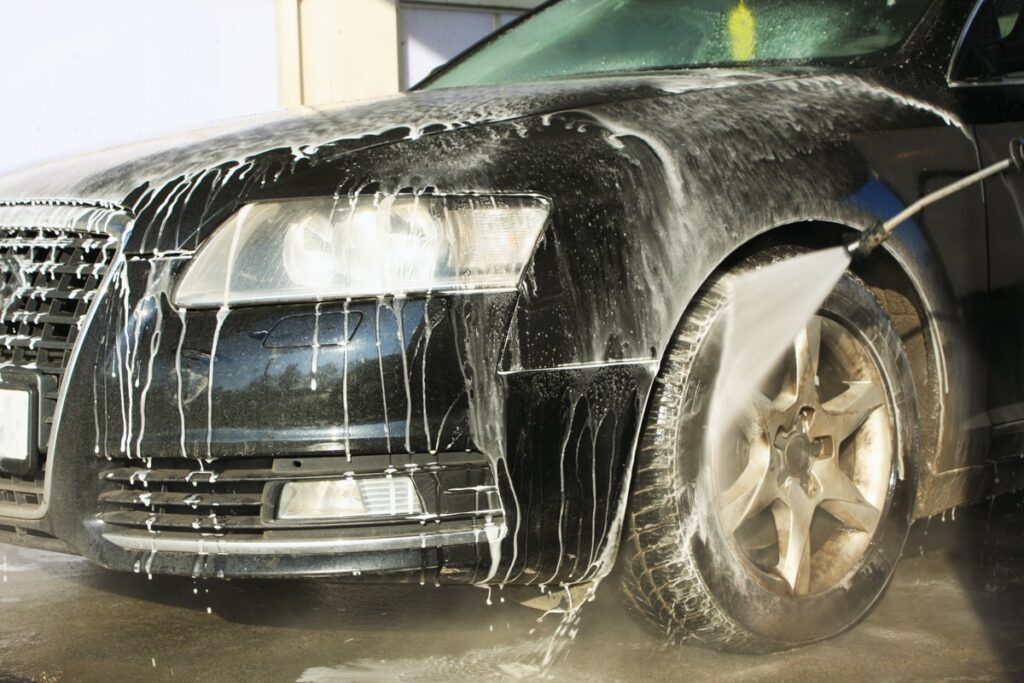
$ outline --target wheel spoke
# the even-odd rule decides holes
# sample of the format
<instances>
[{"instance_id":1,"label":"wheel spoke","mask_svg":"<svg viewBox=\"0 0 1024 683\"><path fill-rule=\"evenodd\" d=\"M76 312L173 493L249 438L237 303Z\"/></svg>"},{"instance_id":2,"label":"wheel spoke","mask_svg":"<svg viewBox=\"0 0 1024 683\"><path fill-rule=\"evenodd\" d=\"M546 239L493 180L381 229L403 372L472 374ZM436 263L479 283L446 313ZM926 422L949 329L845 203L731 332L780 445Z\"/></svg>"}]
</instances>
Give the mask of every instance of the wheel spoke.
<instances>
[{"instance_id":1,"label":"wheel spoke","mask_svg":"<svg viewBox=\"0 0 1024 683\"><path fill-rule=\"evenodd\" d=\"M752 443L762 438L766 437L776 408L772 402L762 393L758 391L754 395L750 406L743 416L740 427L747 442Z\"/></svg>"},{"instance_id":2,"label":"wheel spoke","mask_svg":"<svg viewBox=\"0 0 1024 683\"><path fill-rule=\"evenodd\" d=\"M816 422L815 430L832 437L837 447L859 429L871 414L885 403L881 388L873 382L847 382L847 390L822 405L824 419Z\"/></svg>"},{"instance_id":3,"label":"wheel spoke","mask_svg":"<svg viewBox=\"0 0 1024 683\"><path fill-rule=\"evenodd\" d=\"M775 505L773 509L778 536L779 562L776 569L779 574L788 584L794 595L804 595L810 592L811 566L810 529L815 506L795 480L791 479L786 482L783 498L783 504Z\"/></svg>"},{"instance_id":4,"label":"wheel spoke","mask_svg":"<svg viewBox=\"0 0 1024 683\"><path fill-rule=\"evenodd\" d=\"M775 483L770 471L769 455L766 448L755 447L750 450L750 458L744 470L732 485L721 494L721 516L726 532L732 534L745 521L763 510L777 497Z\"/></svg>"},{"instance_id":5,"label":"wheel spoke","mask_svg":"<svg viewBox=\"0 0 1024 683\"><path fill-rule=\"evenodd\" d=\"M810 403L817 395L816 380L818 372L821 342L821 318L815 315L808 324L798 335L795 341L795 380L794 393L803 403Z\"/></svg>"},{"instance_id":6,"label":"wheel spoke","mask_svg":"<svg viewBox=\"0 0 1024 683\"><path fill-rule=\"evenodd\" d=\"M838 466L835 457L815 462L812 471L822 489L819 498L821 507L847 527L867 532L874 531L880 517L880 510L867 501L854 483Z\"/></svg>"}]
</instances>

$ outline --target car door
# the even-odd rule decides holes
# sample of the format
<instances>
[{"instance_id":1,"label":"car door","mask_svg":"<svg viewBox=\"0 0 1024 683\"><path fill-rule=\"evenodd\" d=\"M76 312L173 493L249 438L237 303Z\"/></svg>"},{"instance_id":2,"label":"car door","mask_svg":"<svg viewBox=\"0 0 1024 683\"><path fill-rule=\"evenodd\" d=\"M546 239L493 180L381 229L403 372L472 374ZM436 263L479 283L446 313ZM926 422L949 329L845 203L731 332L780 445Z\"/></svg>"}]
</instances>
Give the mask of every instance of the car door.
<instances>
[{"instance_id":1,"label":"car door","mask_svg":"<svg viewBox=\"0 0 1024 683\"><path fill-rule=\"evenodd\" d=\"M1024 0L982 0L978 4L962 37L949 74L951 85L976 132L981 165L985 166L1006 158L1011 140L1024 137ZM1004 433L1024 430L1024 174L1008 173L991 178L984 185L989 237L990 330L988 335L988 401L991 420Z\"/></svg>"}]
</instances>

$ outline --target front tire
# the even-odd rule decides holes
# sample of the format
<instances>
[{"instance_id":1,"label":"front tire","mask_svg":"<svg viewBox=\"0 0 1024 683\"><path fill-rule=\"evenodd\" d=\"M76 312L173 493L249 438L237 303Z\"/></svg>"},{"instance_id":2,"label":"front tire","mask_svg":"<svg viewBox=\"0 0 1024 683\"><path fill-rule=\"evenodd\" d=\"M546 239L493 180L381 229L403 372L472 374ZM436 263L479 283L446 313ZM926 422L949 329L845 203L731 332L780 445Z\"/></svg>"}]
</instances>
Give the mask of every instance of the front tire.
<instances>
[{"instance_id":1,"label":"front tire","mask_svg":"<svg viewBox=\"0 0 1024 683\"><path fill-rule=\"evenodd\" d=\"M705 439L711 390L722 362L720 343L730 281L747 271L799 253L791 248L769 251L738 265L704 288L694 300L669 350L654 391L641 438L626 543L625 589L631 603L669 636L736 652L771 652L808 644L834 635L856 623L871 609L889 582L908 533L916 488L917 403L907 357L891 321L864 282L846 273L770 379L760 389L747 416L728 443L711 449Z\"/></svg>"}]
</instances>

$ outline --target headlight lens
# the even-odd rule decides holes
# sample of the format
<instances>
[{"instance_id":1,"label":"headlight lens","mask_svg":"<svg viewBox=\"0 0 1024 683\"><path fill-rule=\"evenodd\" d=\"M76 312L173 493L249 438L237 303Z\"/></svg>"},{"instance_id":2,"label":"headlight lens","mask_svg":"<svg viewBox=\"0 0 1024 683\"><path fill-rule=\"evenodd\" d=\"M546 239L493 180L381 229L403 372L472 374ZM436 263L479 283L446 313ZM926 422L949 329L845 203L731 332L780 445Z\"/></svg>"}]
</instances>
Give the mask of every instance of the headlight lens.
<instances>
[{"instance_id":1,"label":"headlight lens","mask_svg":"<svg viewBox=\"0 0 1024 683\"><path fill-rule=\"evenodd\" d=\"M383 198L363 197L355 200L323 198L254 203L244 206L222 225L199 251L176 290L173 302L180 307L197 308L321 299L516 289L549 213L548 201L535 196L430 196L400 195Z\"/></svg>"}]
</instances>

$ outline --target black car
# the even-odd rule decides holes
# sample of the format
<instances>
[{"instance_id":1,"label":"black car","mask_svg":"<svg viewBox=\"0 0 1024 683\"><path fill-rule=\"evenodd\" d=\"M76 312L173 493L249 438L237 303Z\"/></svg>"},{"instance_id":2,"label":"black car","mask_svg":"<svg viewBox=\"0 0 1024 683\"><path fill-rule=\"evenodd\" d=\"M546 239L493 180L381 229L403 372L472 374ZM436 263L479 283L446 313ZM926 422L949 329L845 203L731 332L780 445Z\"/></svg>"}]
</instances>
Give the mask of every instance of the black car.
<instances>
[{"instance_id":1,"label":"black car","mask_svg":"<svg viewBox=\"0 0 1024 683\"><path fill-rule=\"evenodd\" d=\"M725 448L706 448L707 411L725 353L719 344L733 281L745 272L845 240L929 192L1004 156L1007 141L1024 133L1024 0L563 0L546 5L465 53L409 93L381 101L290 113L40 166L0 178L0 268L3 272L0 386L0 540L78 553L110 569L207 577L358 576L558 589L596 583L619 565L631 600L665 632L732 650L767 651L813 642L852 625L875 603L892 575L912 521L1018 486L1024 441L1024 181L1004 175L935 205L897 229L895 238L847 273L751 403Z\"/></svg>"}]
</instances>

